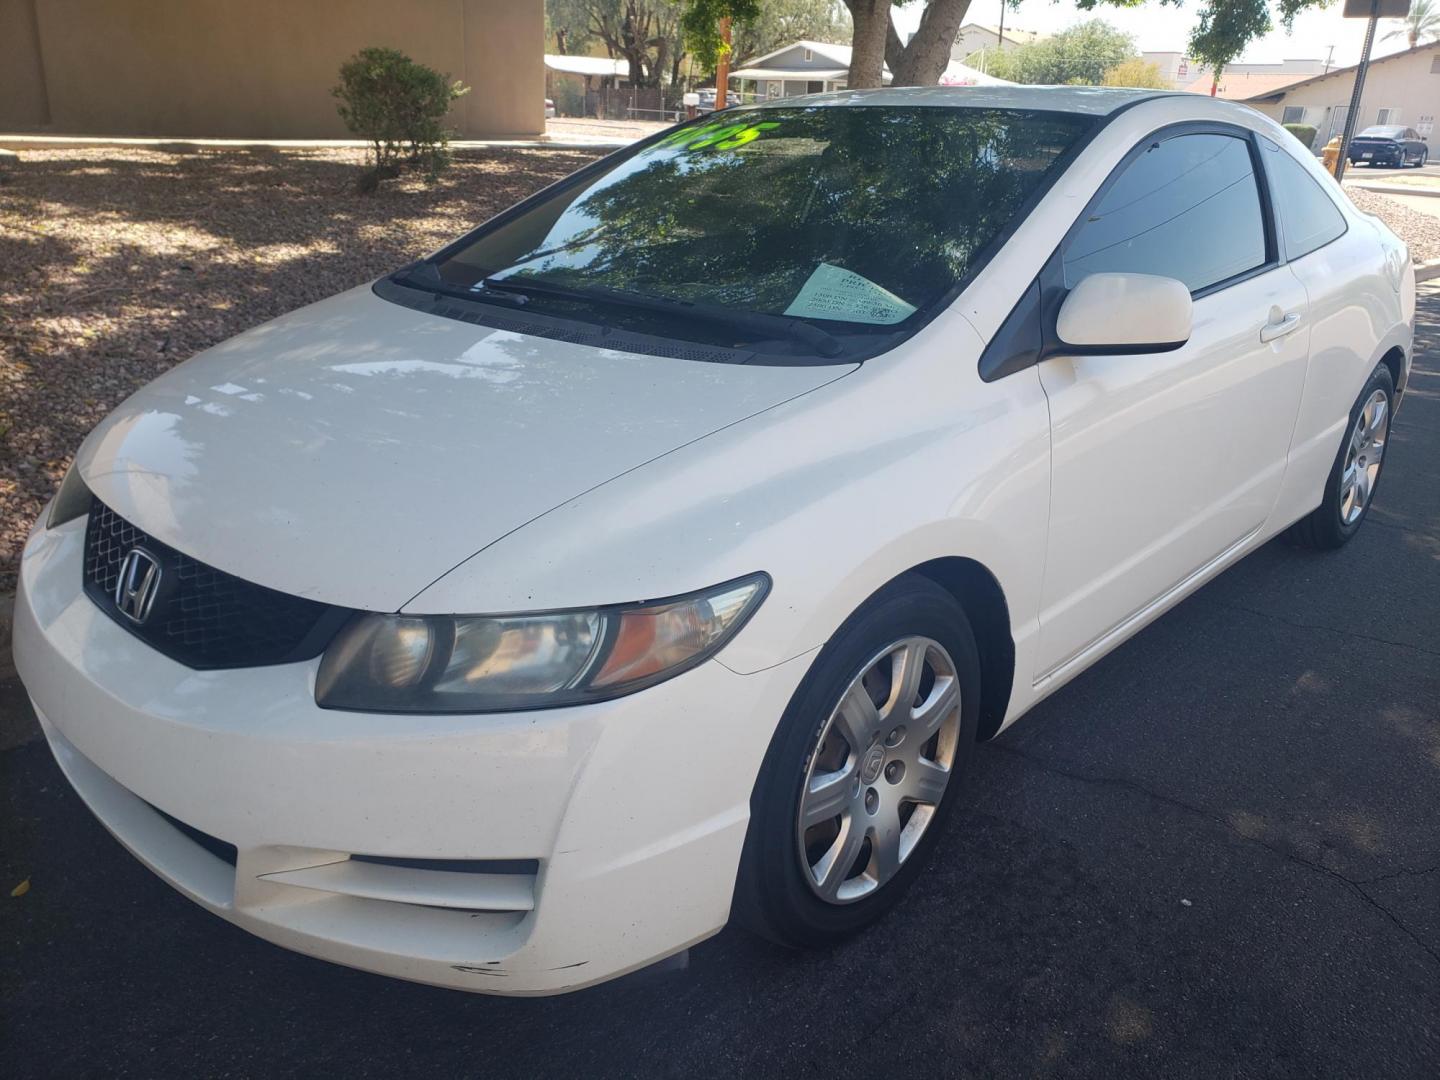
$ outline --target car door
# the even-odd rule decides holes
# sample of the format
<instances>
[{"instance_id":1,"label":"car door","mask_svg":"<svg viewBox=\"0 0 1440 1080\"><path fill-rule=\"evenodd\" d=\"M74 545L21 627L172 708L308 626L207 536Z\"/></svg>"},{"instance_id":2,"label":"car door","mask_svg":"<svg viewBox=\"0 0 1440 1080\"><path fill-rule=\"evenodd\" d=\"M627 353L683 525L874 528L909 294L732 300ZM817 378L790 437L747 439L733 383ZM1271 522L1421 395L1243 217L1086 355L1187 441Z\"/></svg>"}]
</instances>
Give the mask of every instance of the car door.
<instances>
[{"instance_id":1,"label":"car door","mask_svg":"<svg viewBox=\"0 0 1440 1080\"><path fill-rule=\"evenodd\" d=\"M1136 272L1177 278L1193 292L1193 329L1189 341L1177 350L1133 355L1051 355L1038 365L1052 424L1052 496L1042 600L1038 682L1120 631L1166 594L1259 532L1277 498L1305 378L1308 348L1305 289L1279 257L1278 240L1253 136L1238 128L1189 125L1160 131L1133 149L1068 234L1047 272L1064 278L1051 292L1057 297L1094 271Z\"/></svg>"}]
</instances>

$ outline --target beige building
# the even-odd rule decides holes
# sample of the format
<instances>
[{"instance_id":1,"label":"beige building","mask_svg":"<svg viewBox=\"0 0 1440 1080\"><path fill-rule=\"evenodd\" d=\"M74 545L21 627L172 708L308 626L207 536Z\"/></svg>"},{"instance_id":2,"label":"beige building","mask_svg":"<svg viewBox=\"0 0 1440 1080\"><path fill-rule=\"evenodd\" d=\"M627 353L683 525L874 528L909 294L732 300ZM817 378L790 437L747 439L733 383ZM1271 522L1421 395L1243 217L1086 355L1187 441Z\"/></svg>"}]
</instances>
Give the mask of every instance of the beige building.
<instances>
[{"instance_id":1,"label":"beige building","mask_svg":"<svg viewBox=\"0 0 1440 1080\"><path fill-rule=\"evenodd\" d=\"M92 135L263 138L347 137L331 94L341 63L364 46L391 46L473 88L455 104L450 121L461 137L533 136L545 130L544 11L540 0L37 0L0 0L0 131Z\"/></svg>"},{"instance_id":2,"label":"beige building","mask_svg":"<svg viewBox=\"0 0 1440 1080\"><path fill-rule=\"evenodd\" d=\"M1434 128L1440 108L1440 41L1372 60L1366 79L1355 130L1379 124L1398 124L1414 128L1430 146L1432 159L1440 156L1440 138ZM1333 136L1342 133L1353 89L1356 69L1351 66L1297 82L1284 88L1246 98L1246 103L1283 123L1304 123L1318 128L1313 149L1317 152Z\"/></svg>"},{"instance_id":3,"label":"beige building","mask_svg":"<svg viewBox=\"0 0 1440 1080\"><path fill-rule=\"evenodd\" d=\"M1008 26L1003 29L1003 43L1000 28L976 23L965 23L960 28L951 50L951 60L962 61L976 53L987 50L1010 49L1020 45L1033 43L1047 35L1032 31Z\"/></svg>"}]
</instances>

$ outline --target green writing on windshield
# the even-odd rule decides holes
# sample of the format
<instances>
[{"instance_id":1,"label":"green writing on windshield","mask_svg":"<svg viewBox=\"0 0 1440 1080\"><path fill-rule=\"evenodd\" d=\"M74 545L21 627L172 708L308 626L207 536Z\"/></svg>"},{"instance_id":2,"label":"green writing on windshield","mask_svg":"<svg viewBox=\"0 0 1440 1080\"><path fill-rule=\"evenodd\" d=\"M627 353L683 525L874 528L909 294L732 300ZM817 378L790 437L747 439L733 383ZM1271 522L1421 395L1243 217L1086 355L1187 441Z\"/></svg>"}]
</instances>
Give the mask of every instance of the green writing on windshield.
<instances>
[{"instance_id":1,"label":"green writing on windshield","mask_svg":"<svg viewBox=\"0 0 1440 1080\"><path fill-rule=\"evenodd\" d=\"M782 126L778 121L746 121L727 123L713 121L696 127L682 128L664 137L656 145L692 150L709 148L722 149L734 149L752 142L764 132Z\"/></svg>"}]
</instances>

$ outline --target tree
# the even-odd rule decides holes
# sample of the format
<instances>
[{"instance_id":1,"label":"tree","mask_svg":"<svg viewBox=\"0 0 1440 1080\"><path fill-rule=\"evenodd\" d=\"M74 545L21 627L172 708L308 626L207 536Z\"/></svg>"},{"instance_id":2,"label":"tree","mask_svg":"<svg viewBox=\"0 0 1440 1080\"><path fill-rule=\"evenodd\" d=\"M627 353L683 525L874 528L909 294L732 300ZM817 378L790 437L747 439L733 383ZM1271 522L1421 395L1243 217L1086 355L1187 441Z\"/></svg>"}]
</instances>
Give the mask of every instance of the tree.
<instances>
[{"instance_id":1,"label":"tree","mask_svg":"<svg viewBox=\"0 0 1440 1080\"><path fill-rule=\"evenodd\" d=\"M629 80L634 86L647 87L659 86L666 75L673 81L683 56L680 28L683 0L546 0L546 16L557 44L562 50L580 48L589 41L600 41L611 58L624 58L629 64Z\"/></svg>"},{"instance_id":2,"label":"tree","mask_svg":"<svg viewBox=\"0 0 1440 1080\"><path fill-rule=\"evenodd\" d=\"M832 0L763 0L757 20L750 24L741 23L734 26L733 64L742 65L752 58L780 49L798 40L806 40L841 44L850 43L852 30L846 9Z\"/></svg>"},{"instance_id":3,"label":"tree","mask_svg":"<svg viewBox=\"0 0 1440 1080\"><path fill-rule=\"evenodd\" d=\"M1431 0L1412 0L1410 11L1400 26L1390 31L1384 36L1384 40L1402 37L1406 38L1410 48L1416 48L1423 40L1440 41L1440 8Z\"/></svg>"},{"instance_id":4,"label":"tree","mask_svg":"<svg viewBox=\"0 0 1440 1080\"><path fill-rule=\"evenodd\" d=\"M1139 57L1131 57L1106 71L1102 80L1102 85L1120 87L1156 89L1172 89L1171 84L1161 74L1157 64L1147 62Z\"/></svg>"},{"instance_id":5,"label":"tree","mask_svg":"<svg viewBox=\"0 0 1440 1080\"><path fill-rule=\"evenodd\" d=\"M987 73L1015 82L1031 84L1059 84L1100 85L1108 73L1132 58L1138 59L1133 38L1101 19L1095 18L1080 23L1052 36L988 56Z\"/></svg>"},{"instance_id":6,"label":"tree","mask_svg":"<svg viewBox=\"0 0 1440 1080\"><path fill-rule=\"evenodd\" d=\"M852 59L847 82L852 89L882 86L883 67L889 65L896 86L937 84L948 63L950 50L972 0L843 0L852 20ZM1201 0L1198 23L1190 41L1190 54L1202 64L1218 72L1235 59L1251 41L1273 29L1269 0ZM712 22L722 14L742 23L760 8L760 0L687 0L688 9L703 8ZM891 18L893 6L907 2L924 3L919 26L907 42L901 41ZM1289 30L1300 11L1327 6L1333 0L1277 0L1281 23ZM1129 8L1141 6L1147 0L1076 0L1079 9L1089 11L1104 5ZM1158 0L1175 5L1179 0Z\"/></svg>"},{"instance_id":7,"label":"tree","mask_svg":"<svg viewBox=\"0 0 1440 1080\"><path fill-rule=\"evenodd\" d=\"M686 49L708 70L715 66L723 46L718 29L721 18L729 17L732 21L731 66L738 66L753 58L801 40L842 43L850 41L851 27L842 7L831 0L686 0L681 21Z\"/></svg>"}]
</instances>

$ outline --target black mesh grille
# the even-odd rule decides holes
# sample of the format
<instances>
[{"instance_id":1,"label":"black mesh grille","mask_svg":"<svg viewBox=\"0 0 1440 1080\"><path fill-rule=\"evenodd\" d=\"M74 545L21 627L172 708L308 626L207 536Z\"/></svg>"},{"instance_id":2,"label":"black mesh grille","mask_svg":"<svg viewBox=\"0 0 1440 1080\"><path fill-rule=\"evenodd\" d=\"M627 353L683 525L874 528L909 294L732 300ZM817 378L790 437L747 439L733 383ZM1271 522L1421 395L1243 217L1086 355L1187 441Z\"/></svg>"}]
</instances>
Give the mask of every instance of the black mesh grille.
<instances>
[{"instance_id":1,"label":"black mesh grille","mask_svg":"<svg viewBox=\"0 0 1440 1080\"><path fill-rule=\"evenodd\" d=\"M86 537L85 589L95 603L119 624L172 659L197 669L235 668L294 662L316 657L351 612L263 587L207 566L153 539L96 499L92 506ZM142 623L136 623L120 612L114 596L125 556L137 546L153 557L161 569L153 607Z\"/></svg>"}]
</instances>

